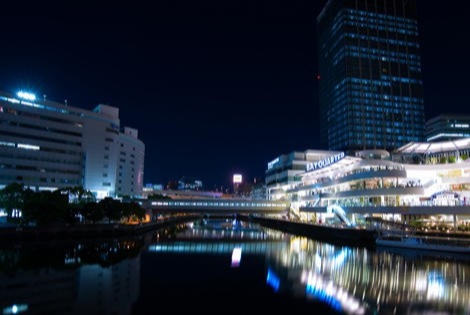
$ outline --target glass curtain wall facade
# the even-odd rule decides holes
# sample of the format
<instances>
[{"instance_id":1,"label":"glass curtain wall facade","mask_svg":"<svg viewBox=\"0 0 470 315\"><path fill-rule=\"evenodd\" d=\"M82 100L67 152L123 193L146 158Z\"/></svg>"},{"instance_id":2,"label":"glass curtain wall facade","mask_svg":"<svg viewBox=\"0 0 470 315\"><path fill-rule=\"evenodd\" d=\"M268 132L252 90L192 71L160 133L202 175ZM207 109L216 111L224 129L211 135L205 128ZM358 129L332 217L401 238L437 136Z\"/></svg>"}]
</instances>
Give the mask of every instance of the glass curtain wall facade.
<instances>
[{"instance_id":1,"label":"glass curtain wall facade","mask_svg":"<svg viewBox=\"0 0 470 315\"><path fill-rule=\"evenodd\" d=\"M419 49L415 1L395 0L329 0L317 18L319 41L319 60L320 78L319 85L322 147L332 150L354 150L377 149L393 150L407 143L424 141L424 128L423 83L421 77L421 63Z\"/></svg>"}]
</instances>

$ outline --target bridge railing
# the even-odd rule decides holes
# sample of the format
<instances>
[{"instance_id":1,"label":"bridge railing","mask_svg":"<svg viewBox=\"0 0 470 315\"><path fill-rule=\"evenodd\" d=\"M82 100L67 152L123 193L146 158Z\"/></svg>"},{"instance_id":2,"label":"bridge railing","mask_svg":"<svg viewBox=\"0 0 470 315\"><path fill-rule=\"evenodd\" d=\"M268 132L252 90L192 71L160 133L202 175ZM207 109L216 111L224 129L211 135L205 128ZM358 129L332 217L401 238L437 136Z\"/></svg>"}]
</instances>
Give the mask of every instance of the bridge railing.
<instances>
[{"instance_id":1,"label":"bridge railing","mask_svg":"<svg viewBox=\"0 0 470 315\"><path fill-rule=\"evenodd\" d=\"M164 210L187 210L189 209L194 211L199 209L202 213L207 210L223 210L246 211L287 211L290 207L290 203L284 201L282 202L278 201L264 200L216 200L212 199L208 200L193 200L195 199L185 200L181 199L179 200L166 200L148 201L145 207L153 209Z\"/></svg>"}]
</instances>

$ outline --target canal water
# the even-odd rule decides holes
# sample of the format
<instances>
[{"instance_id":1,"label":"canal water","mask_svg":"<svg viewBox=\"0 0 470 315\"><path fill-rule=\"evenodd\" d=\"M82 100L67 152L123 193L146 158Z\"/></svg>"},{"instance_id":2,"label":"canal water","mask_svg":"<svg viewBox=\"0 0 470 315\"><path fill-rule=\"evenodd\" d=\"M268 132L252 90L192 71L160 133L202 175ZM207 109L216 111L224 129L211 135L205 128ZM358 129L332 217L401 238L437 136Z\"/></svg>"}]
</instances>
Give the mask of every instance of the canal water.
<instances>
[{"instance_id":1,"label":"canal water","mask_svg":"<svg viewBox=\"0 0 470 315\"><path fill-rule=\"evenodd\" d=\"M380 250L372 248L339 246L291 235L230 219L212 219L174 226L134 238L18 243L0 243L0 311L4 314L164 314L174 313L197 314L410 314L470 314L470 257L401 250Z\"/></svg>"}]
</instances>

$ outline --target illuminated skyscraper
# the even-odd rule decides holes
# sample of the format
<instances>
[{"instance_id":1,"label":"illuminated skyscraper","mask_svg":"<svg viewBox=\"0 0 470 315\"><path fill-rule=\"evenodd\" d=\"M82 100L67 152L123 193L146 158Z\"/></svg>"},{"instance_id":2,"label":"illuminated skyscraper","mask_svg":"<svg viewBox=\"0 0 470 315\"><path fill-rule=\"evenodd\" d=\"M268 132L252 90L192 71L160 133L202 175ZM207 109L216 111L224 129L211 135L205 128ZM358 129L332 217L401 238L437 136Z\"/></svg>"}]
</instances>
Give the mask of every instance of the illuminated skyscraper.
<instances>
[{"instance_id":1,"label":"illuminated skyscraper","mask_svg":"<svg viewBox=\"0 0 470 315\"><path fill-rule=\"evenodd\" d=\"M423 100L423 85L421 77L421 60L419 50L415 0L329 0L317 18L319 41L319 85L321 125L321 145L331 150L350 150L381 149L392 150L410 142L423 141L425 124Z\"/></svg>"}]
</instances>

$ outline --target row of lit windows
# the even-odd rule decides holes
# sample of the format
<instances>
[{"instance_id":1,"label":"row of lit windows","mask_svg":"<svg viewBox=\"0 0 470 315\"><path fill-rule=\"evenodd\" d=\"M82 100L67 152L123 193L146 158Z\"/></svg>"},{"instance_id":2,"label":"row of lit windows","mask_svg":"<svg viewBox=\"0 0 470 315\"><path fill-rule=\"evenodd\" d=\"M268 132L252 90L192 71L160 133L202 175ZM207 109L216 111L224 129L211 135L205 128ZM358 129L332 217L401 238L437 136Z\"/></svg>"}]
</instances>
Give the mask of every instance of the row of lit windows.
<instances>
[{"instance_id":1,"label":"row of lit windows","mask_svg":"<svg viewBox=\"0 0 470 315\"><path fill-rule=\"evenodd\" d=\"M80 175L80 171L76 170L71 170L50 168L42 167L27 165L22 165L4 164L0 164L0 169L3 170L10 170L15 169L13 170L31 171L45 173L56 173L63 174Z\"/></svg>"},{"instance_id":2,"label":"row of lit windows","mask_svg":"<svg viewBox=\"0 0 470 315\"><path fill-rule=\"evenodd\" d=\"M420 131L424 130L418 124L414 124L410 123L405 124L402 122L387 122L387 127L383 128L379 126L383 125L375 119L369 119L357 118L352 120L353 124L350 126L342 125L338 125L331 129L331 134L334 132L338 132L342 129L346 129L352 132L356 131L358 134L362 133L370 135L377 134L389 134L412 135L416 135L416 130ZM406 126L406 128L403 127Z\"/></svg>"},{"instance_id":3,"label":"row of lit windows","mask_svg":"<svg viewBox=\"0 0 470 315\"><path fill-rule=\"evenodd\" d=\"M397 27L397 25L393 23L393 26L382 26L372 23L372 21L368 21L364 18L360 18L361 22L351 21L345 21L344 24L346 25L359 27L367 29L372 29L382 31L402 34L414 36L418 36L418 32L415 30L406 30L402 28ZM350 16L347 16L353 20L354 20L354 18Z\"/></svg>"},{"instance_id":4,"label":"row of lit windows","mask_svg":"<svg viewBox=\"0 0 470 315\"><path fill-rule=\"evenodd\" d=\"M345 33L345 36L348 37L355 39L359 39L367 41L374 41L382 43L397 45L419 48L419 44L417 42L409 41L405 41L388 38L383 38L375 36L369 36L360 34L352 33Z\"/></svg>"},{"instance_id":5,"label":"row of lit windows","mask_svg":"<svg viewBox=\"0 0 470 315\"><path fill-rule=\"evenodd\" d=\"M370 54L354 52L349 52L349 51L340 55L338 59L333 60L333 65L335 65L345 58L345 57L362 58L369 60L376 60L384 62L391 62L414 66L420 66L420 63L416 61L413 61L401 59L390 57L379 56ZM418 68L413 68L416 69Z\"/></svg>"},{"instance_id":6,"label":"row of lit windows","mask_svg":"<svg viewBox=\"0 0 470 315\"><path fill-rule=\"evenodd\" d=\"M54 148L48 148L48 147L25 144L18 143L5 141L0 141L0 147L2 146L4 147L15 148L23 150L36 150L44 152L53 153L76 156L78 155L80 156L82 155L82 151L72 151ZM29 160L29 157L25 157L28 158Z\"/></svg>"},{"instance_id":7,"label":"row of lit windows","mask_svg":"<svg viewBox=\"0 0 470 315\"><path fill-rule=\"evenodd\" d=\"M387 86L391 86L391 83L387 81L383 81L370 79L358 78L353 77L349 77L342 80L345 82L359 83L360 84L368 85Z\"/></svg>"},{"instance_id":8,"label":"row of lit windows","mask_svg":"<svg viewBox=\"0 0 470 315\"><path fill-rule=\"evenodd\" d=\"M50 156L43 156L39 157L34 155L29 155L11 154L10 152L7 154L0 152L0 158L9 158L17 160L32 161L37 161L43 163L54 163L58 164L75 165L80 165L82 164L81 160L67 160L54 158ZM5 142L0 142L0 147L3 143Z\"/></svg>"},{"instance_id":9,"label":"row of lit windows","mask_svg":"<svg viewBox=\"0 0 470 315\"><path fill-rule=\"evenodd\" d=\"M411 124L413 123L421 125L424 130L424 115L420 115L422 111L406 111L407 115L403 112L399 113L379 113L379 115L376 115L376 111L372 109L373 110L367 111L355 111L351 117L358 117L357 121L364 121L370 124L377 124L390 125L395 124L399 121L403 121L404 123Z\"/></svg>"},{"instance_id":10,"label":"row of lit windows","mask_svg":"<svg viewBox=\"0 0 470 315\"><path fill-rule=\"evenodd\" d=\"M28 185L31 185L35 183L43 183L47 181L47 179L43 177L32 176L14 175L0 174L0 180L5 181L20 182L24 182ZM82 181L78 179L70 179L60 178L58 179L54 178L50 178L50 183L58 184L64 184L74 186L83 184L82 183Z\"/></svg>"},{"instance_id":11,"label":"row of lit windows","mask_svg":"<svg viewBox=\"0 0 470 315\"><path fill-rule=\"evenodd\" d=\"M375 29L387 29L394 32L413 35L417 36L417 24L415 20L394 16L375 13L357 10L347 9L344 11L348 14L337 14L333 20L328 36L331 38L346 24L350 23L350 20L355 21L360 21L365 24L365 27Z\"/></svg>"},{"instance_id":12,"label":"row of lit windows","mask_svg":"<svg viewBox=\"0 0 470 315\"><path fill-rule=\"evenodd\" d=\"M414 106L422 104L422 101L419 99L412 98L408 101L399 100L395 101L389 100L390 96L388 95L381 95L377 93L370 93L368 92L364 93L353 91L351 91L351 95L355 97L348 98L350 103L364 104L375 105L379 105L385 108L390 107L408 108L409 109L413 108Z\"/></svg>"},{"instance_id":13,"label":"row of lit windows","mask_svg":"<svg viewBox=\"0 0 470 315\"><path fill-rule=\"evenodd\" d=\"M0 141L0 147L4 147L13 148L24 150L32 150L45 152L62 154L75 156L79 155L83 155L81 151L72 151L55 148L49 148L44 146L40 146L28 144L19 143L6 141ZM29 159L31 157L24 157ZM39 159L42 160L42 158Z\"/></svg>"},{"instance_id":14,"label":"row of lit windows","mask_svg":"<svg viewBox=\"0 0 470 315\"><path fill-rule=\"evenodd\" d=\"M379 104L391 105L391 106L395 105L397 106L401 104L416 103L422 103L423 100L420 98L404 96L393 95L381 93L377 93L367 92L367 90L361 90L361 87L357 86L350 86L356 89L350 90L350 95L361 98L353 98L353 100L358 101L365 102L364 98L370 99L367 102L371 103L371 99L387 100Z\"/></svg>"},{"instance_id":15,"label":"row of lit windows","mask_svg":"<svg viewBox=\"0 0 470 315\"><path fill-rule=\"evenodd\" d=\"M346 9L345 11L351 15L357 15L365 17L367 17L367 19L376 18L378 19L376 20L387 20L395 22L400 22L404 23L401 25L408 25L409 28L415 28L417 23L416 20L399 16L382 14L383 13L372 12L355 9Z\"/></svg>"},{"instance_id":16,"label":"row of lit windows","mask_svg":"<svg viewBox=\"0 0 470 315\"><path fill-rule=\"evenodd\" d=\"M377 101L375 102L362 98L351 98L348 103L353 110L360 111L367 107L367 109L374 108L380 105L379 111L388 112L390 108L396 108L401 111L405 111L420 112L423 110L423 103L405 103L389 102L383 101L379 103ZM378 111L375 108L374 111Z\"/></svg>"},{"instance_id":17,"label":"row of lit windows","mask_svg":"<svg viewBox=\"0 0 470 315\"><path fill-rule=\"evenodd\" d=\"M349 139L353 141L360 141L362 142L365 138L365 141L370 141L370 143L376 143L376 140L386 142L392 143L397 141L402 142L412 142L413 138L415 142L418 138L414 135L404 135L400 133L384 133L386 134L378 133L372 133L356 132L358 133L352 132L350 135Z\"/></svg>"},{"instance_id":18,"label":"row of lit windows","mask_svg":"<svg viewBox=\"0 0 470 315\"><path fill-rule=\"evenodd\" d=\"M399 111L390 112L378 111L372 107L367 107L362 110L358 110L349 115L352 117L359 117L363 119L371 118L375 124L387 125L392 123L396 120L408 122L412 122L416 120L416 117L419 117L420 111L403 111L405 112ZM342 117L346 117L345 113Z\"/></svg>"},{"instance_id":19,"label":"row of lit windows","mask_svg":"<svg viewBox=\"0 0 470 315\"><path fill-rule=\"evenodd\" d=\"M81 128L83 125L81 122L60 118L42 115L30 112L15 109L8 106L0 106L0 112L9 114L14 115L36 119L49 121L57 123L65 124ZM2 98L0 95L0 99Z\"/></svg>"},{"instance_id":20,"label":"row of lit windows","mask_svg":"<svg viewBox=\"0 0 470 315\"><path fill-rule=\"evenodd\" d=\"M23 128L28 129L43 131L55 133L63 135L81 137L82 133L59 129L43 126L34 125L30 124L22 123L15 121L3 119L0 119L0 124L10 126Z\"/></svg>"},{"instance_id":21,"label":"row of lit windows","mask_svg":"<svg viewBox=\"0 0 470 315\"><path fill-rule=\"evenodd\" d=\"M362 117L359 118L351 119L351 124L339 124L332 128L330 128L330 135L333 135L333 133L343 130L342 133L346 130L350 130L359 132L376 133L402 134L412 135L415 134L415 130L422 131L423 129L420 125L410 122L405 123L396 121L392 122L387 121L386 123L382 121L377 121L377 119L366 119ZM401 130L405 127L406 126L405 130ZM381 129L383 125L385 128ZM382 132L378 132L379 129Z\"/></svg>"},{"instance_id":22,"label":"row of lit windows","mask_svg":"<svg viewBox=\"0 0 470 315\"><path fill-rule=\"evenodd\" d=\"M362 92L370 92L374 93L378 91L380 91L383 93L387 93L385 98L388 99L396 97L398 97L401 99L396 99L396 101L403 101L407 102L412 101L413 98L408 97L409 96L398 96L397 94L393 94L392 90L393 91L395 91L399 89L399 85L398 88L394 83L395 87L391 89L388 87L378 87L374 85L365 85L351 84L347 86L349 90L350 90L361 93ZM403 90L408 93L409 92L406 86L400 90ZM346 86L342 86L342 90L347 90L346 89ZM421 98L415 98L413 99L417 99L417 103L420 99ZM345 93L344 91L342 92Z\"/></svg>"},{"instance_id":23,"label":"row of lit windows","mask_svg":"<svg viewBox=\"0 0 470 315\"><path fill-rule=\"evenodd\" d=\"M415 66L410 65L409 68L410 71L412 72L416 72L420 73L422 70L420 66L415 67Z\"/></svg>"},{"instance_id":24,"label":"row of lit windows","mask_svg":"<svg viewBox=\"0 0 470 315\"><path fill-rule=\"evenodd\" d=\"M365 47L354 45L347 45L348 49L359 52L367 54L372 54L386 57L399 59L402 60L415 60L419 61L420 60L420 56L416 54L410 53L406 53L400 52L381 49L369 47Z\"/></svg>"},{"instance_id":25,"label":"row of lit windows","mask_svg":"<svg viewBox=\"0 0 470 315\"><path fill-rule=\"evenodd\" d=\"M423 84L422 80L414 79L413 78L401 77L385 75L381 75L381 79L384 80L389 80L393 82L398 82L410 84L417 84L421 85Z\"/></svg>"},{"instance_id":26,"label":"row of lit windows","mask_svg":"<svg viewBox=\"0 0 470 315\"><path fill-rule=\"evenodd\" d=\"M399 107L400 106L392 107L385 107L379 106L382 104L375 104L367 103L368 105L364 102L356 101L358 102L352 102L347 106L348 110L352 112L356 115L362 115L361 112L366 112L381 113L385 115L401 114L405 114L410 117L412 116L423 115L423 106L418 105L414 106L407 105ZM423 122L424 125L424 119Z\"/></svg>"},{"instance_id":27,"label":"row of lit windows","mask_svg":"<svg viewBox=\"0 0 470 315\"><path fill-rule=\"evenodd\" d=\"M365 134L363 135L367 138L375 138L375 135L382 135L386 137L388 136L390 137L401 136L405 137L403 139L408 136L417 136L417 132L422 131L422 129L417 129L411 128L411 126L407 124L407 128L404 128L404 124L400 122L396 122L393 127L389 128L378 128L375 126L368 126L364 128L360 128L362 127L357 125L353 128L353 132L356 132L356 136L357 135Z\"/></svg>"},{"instance_id":28,"label":"row of lit windows","mask_svg":"<svg viewBox=\"0 0 470 315\"><path fill-rule=\"evenodd\" d=\"M55 143L60 144L64 144L68 145L81 147L81 145L82 145L80 141L70 141L62 139L53 138L35 135L27 134L16 132L1 130L0 131L0 135L16 137L20 137L22 139L28 139L37 140Z\"/></svg>"}]
</instances>

